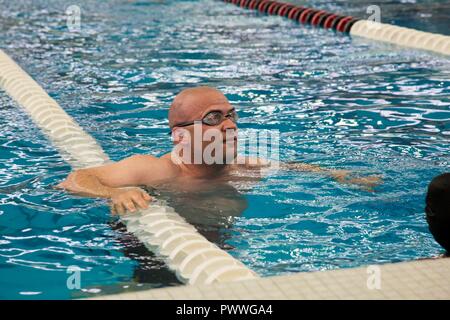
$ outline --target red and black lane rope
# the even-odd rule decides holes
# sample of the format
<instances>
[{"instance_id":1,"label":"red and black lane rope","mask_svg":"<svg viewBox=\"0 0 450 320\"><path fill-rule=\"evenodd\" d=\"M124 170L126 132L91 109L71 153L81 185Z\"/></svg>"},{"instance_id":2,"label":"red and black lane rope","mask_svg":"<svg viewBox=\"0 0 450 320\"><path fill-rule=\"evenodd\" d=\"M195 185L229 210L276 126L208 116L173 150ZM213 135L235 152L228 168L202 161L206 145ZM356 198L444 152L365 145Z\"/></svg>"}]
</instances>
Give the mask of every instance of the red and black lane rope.
<instances>
[{"instance_id":1,"label":"red and black lane rope","mask_svg":"<svg viewBox=\"0 0 450 320\"><path fill-rule=\"evenodd\" d=\"M303 24L306 24L326 29L330 29L345 33L349 33L351 28L356 21L361 20L354 17L330 13L324 10L319 10L282 2L266 0L221 0L225 2L234 4L241 7L262 12L271 15L279 15Z\"/></svg>"}]
</instances>

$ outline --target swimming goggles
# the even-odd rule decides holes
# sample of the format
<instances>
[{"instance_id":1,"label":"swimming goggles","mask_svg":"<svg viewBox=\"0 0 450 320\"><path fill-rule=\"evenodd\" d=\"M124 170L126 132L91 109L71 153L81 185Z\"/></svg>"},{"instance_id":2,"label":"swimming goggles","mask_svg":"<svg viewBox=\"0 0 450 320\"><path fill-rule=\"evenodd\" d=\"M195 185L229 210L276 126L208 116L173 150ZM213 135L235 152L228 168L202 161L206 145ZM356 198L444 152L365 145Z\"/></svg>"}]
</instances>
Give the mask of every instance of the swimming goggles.
<instances>
[{"instance_id":1,"label":"swimming goggles","mask_svg":"<svg viewBox=\"0 0 450 320\"><path fill-rule=\"evenodd\" d=\"M235 109L231 109L225 116L221 111L212 111L206 114L201 120L197 120L193 121L180 123L173 126L174 127L184 127L192 125L196 123L196 122L200 122L203 124L210 126L214 126L218 125L227 119L230 119L233 123L237 123L238 117L238 115ZM171 131L168 133L171 134Z\"/></svg>"}]
</instances>

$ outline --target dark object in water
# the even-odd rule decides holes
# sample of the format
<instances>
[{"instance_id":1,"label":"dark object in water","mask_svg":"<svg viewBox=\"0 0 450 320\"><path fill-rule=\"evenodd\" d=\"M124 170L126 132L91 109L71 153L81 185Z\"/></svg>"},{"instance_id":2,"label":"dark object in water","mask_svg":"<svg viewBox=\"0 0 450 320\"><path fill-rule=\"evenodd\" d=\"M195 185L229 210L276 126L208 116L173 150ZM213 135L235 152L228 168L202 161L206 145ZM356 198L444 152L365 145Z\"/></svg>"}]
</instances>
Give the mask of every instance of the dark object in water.
<instances>
[{"instance_id":1,"label":"dark object in water","mask_svg":"<svg viewBox=\"0 0 450 320\"><path fill-rule=\"evenodd\" d=\"M426 214L426 219L428 223L430 231L435 239L447 252L447 254L450 253L450 173L444 173L434 178L429 185L426 197L426 206L425 210Z\"/></svg>"}]
</instances>

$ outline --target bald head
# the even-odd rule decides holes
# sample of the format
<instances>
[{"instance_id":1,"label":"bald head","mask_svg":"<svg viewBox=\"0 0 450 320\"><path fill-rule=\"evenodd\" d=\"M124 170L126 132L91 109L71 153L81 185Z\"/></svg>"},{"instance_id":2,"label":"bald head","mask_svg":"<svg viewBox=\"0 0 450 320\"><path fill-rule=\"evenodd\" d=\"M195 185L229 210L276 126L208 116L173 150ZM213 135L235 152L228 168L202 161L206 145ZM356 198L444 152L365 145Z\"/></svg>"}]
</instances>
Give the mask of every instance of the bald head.
<instances>
[{"instance_id":1,"label":"bald head","mask_svg":"<svg viewBox=\"0 0 450 320\"><path fill-rule=\"evenodd\" d=\"M174 99L169 111L169 125L171 129L178 124L202 119L205 114L211 110L229 109L231 106L224 94L215 88L204 86L199 87L186 89L180 92Z\"/></svg>"}]
</instances>

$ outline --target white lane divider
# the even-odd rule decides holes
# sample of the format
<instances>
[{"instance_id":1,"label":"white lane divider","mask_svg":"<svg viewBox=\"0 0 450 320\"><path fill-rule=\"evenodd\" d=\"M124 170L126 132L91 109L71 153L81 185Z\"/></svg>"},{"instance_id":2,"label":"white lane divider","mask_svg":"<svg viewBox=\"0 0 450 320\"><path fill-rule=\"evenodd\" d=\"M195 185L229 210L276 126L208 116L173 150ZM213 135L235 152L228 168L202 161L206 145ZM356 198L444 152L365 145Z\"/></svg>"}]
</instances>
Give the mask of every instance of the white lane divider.
<instances>
[{"instance_id":1,"label":"white lane divider","mask_svg":"<svg viewBox=\"0 0 450 320\"><path fill-rule=\"evenodd\" d=\"M445 55L450 55L450 36L419 31L418 30L387 24L366 20L359 20L353 24L350 30L350 35L363 37L371 39L390 43L407 47L431 51Z\"/></svg>"},{"instance_id":2,"label":"white lane divider","mask_svg":"<svg viewBox=\"0 0 450 320\"><path fill-rule=\"evenodd\" d=\"M203 284L216 282L233 281L258 277L258 275L232 256L207 240L171 208L161 202L151 203L149 208L138 213L121 217L129 232L133 233L149 249L162 256L168 265L176 274L180 281L191 284ZM6 54L0 49L0 85L16 102L24 108L37 125L49 138L65 160L75 168L83 168L101 165L111 161L94 139L83 130L45 91ZM209 263L220 258L220 265Z\"/></svg>"}]
</instances>

